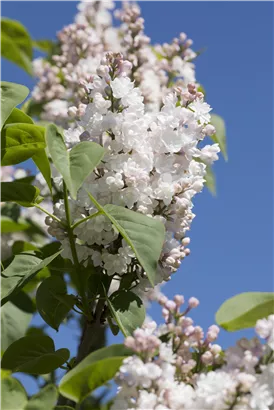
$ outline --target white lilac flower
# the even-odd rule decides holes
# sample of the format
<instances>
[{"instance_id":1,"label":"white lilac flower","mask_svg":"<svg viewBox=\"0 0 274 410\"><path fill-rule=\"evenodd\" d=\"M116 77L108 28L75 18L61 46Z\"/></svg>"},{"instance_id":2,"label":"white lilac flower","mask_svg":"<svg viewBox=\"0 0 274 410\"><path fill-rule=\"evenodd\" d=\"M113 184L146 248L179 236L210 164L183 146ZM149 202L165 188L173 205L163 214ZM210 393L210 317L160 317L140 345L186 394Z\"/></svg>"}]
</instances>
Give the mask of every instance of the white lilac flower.
<instances>
[{"instance_id":1,"label":"white lilac flower","mask_svg":"<svg viewBox=\"0 0 274 410\"><path fill-rule=\"evenodd\" d=\"M240 369L243 362L240 358L238 367L226 364L225 360L221 357L222 348L218 345L212 345L209 340L215 340L219 330L216 325L211 325L206 333L198 326L194 326L193 320L179 311L184 302L183 295L175 295L172 301L160 295L159 302L163 308L163 314L166 323L157 327L155 322L146 322L141 329L136 329L132 336L125 338L125 346L132 351L132 356L125 359L116 376L118 390L110 410L127 409L156 410L273 410L274 398L274 362L267 363L271 357L269 350L256 339L243 339L238 342L236 351L230 348L230 353L226 355L226 360L231 358L232 351L238 358L242 357L246 347L252 350L252 357L257 357L257 362L266 363L255 368L248 367ZM189 299L187 312L198 305L199 301L193 297ZM210 352L210 360L194 360L205 355ZM161 340L164 336L169 342ZM262 326L259 320L257 326Z\"/></svg>"},{"instance_id":2,"label":"white lilac flower","mask_svg":"<svg viewBox=\"0 0 274 410\"><path fill-rule=\"evenodd\" d=\"M97 170L88 177L79 191L77 201L70 200L72 217L74 223L82 215L92 215L96 210L90 202L87 191L91 193L103 205L109 203L124 206L161 220L166 226L166 239L160 261L156 284L168 279L171 273L176 271L185 257L190 253L184 240L194 217L192 199L203 188L206 165L194 160L204 155L198 144L204 138L203 127L193 111L187 108L187 103L180 102L180 90L165 97L162 109L157 113L144 113L144 103L140 91L121 68L128 65L120 54L107 53L103 59L99 71L103 75L95 75L90 79L89 96L94 99L88 104L79 126L65 131L65 141L68 147L77 145L77 141L94 141L103 145L106 152L103 163L99 165ZM91 255L90 262L95 261L109 275L124 275L131 269L135 273L135 279L139 284L135 291L149 289L147 278L141 279L140 275L141 269L129 247L121 248L119 236L105 216L100 215L78 226L74 231L82 247L89 247L88 252L80 252L86 257ZM201 98L196 91L195 85L189 86L193 105ZM55 205L55 213L60 219L64 218L64 208ZM217 144L214 145L210 161L217 159ZM51 234L58 233L60 241L62 236L53 222L54 228L49 230ZM91 256L94 252L101 252L101 258ZM109 81L109 72L113 72L113 80Z\"/></svg>"},{"instance_id":3,"label":"white lilac flower","mask_svg":"<svg viewBox=\"0 0 274 410\"><path fill-rule=\"evenodd\" d=\"M264 319L258 320L255 329L256 332L261 338L266 339L267 343L273 351L274 349L274 315L270 315L267 319Z\"/></svg>"},{"instance_id":4,"label":"white lilac flower","mask_svg":"<svg viewBox=\"0 0 274 410\"><path fill-rule=\"evenodd\" d=\"M78 12L73 23L63 28L58 34L59 53L52 56L51 62L38 58L33 62L34 71L39 80L34 89L32 94L35 101L42 104L42 110L41 117L46 120L53 121L64 126L79 118L84 112L88 102L85 96L85 91L89 86L91 77L95 74L101 60L106 51L121 52L128 62L120 66L120 70L130 74L130 79L138 85L144 98L146 112L157 112L161 106L163 97L169 93L170 89L180 87L185 90L188 83L195 83L195 66L193 62L197 54L190 49L192 42L183 32L169 44L151 46L149 37L144 34L144 23L139 6L132 2L124 2L121 10L115 10L114 15L122 23L119 28L112 22L115 3L110 1L97 2L82 1L78 6ZM132 94L128 94L122 102L126 105L131 104ZM136 88L133 93L137 92Z\"/></svg>"}]
</instances>

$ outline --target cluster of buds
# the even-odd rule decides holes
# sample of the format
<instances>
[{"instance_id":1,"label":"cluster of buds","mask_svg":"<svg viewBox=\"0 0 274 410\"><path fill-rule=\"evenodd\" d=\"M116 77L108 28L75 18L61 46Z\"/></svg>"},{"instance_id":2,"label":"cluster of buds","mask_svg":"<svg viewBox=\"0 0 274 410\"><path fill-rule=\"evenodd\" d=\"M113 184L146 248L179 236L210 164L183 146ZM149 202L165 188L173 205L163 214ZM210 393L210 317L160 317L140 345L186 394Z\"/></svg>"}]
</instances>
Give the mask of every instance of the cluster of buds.
<instances>
[{"instance_id":1,"label":"cluster of buds","mask_svg":"<svg viewBox=\"0 0 274 410\"><path fill-rule=\"evenodd\" d=\"M174 57L178 56L184 59L184 58L189 57L187 58L192 59L196 57L196 53L193 52L190 48L194 42L190 39L188 39L186 34L182 32L180 34L178 38L174 38L172 42L170 44L166 43L162 45L157 45L155 48L156 51L161 54L164 58L163 64L167 64L167 61L171 61Z\"/></svg>"},{"instance_id":2,"label":"cluster of buds","mask_svg":"<svg viewBox=\"0 0 274 410\"><path fill-rule=\"evenodd\" d=\"M123 35L122 47L126 50L127 57L133 64L133 66L137 67L146 60L145 53L142 53L142 49L150 43L150 38L145 35L143 31L144 29L144 20L141 16L140 8L135 4L124 3L122 10L117 10L114 15L123 22L124 26L121 27L121 31Z\"/></svg>"},{"instance_id":3,"label":"cluster of buds","mask_svg":"<svg viewBox=\"0 0 274 410\"><path fill-rule=\"evenodd\" d=\"M101 64L97 70L97 74L102 78L104 78L107 84L116 77L125 76L130 72L132 68L132 64L128 60L124 59L123 54L121 53L117 53L107 52L101 60Z\"/></svg>"},{"instance_id":4,"label":"cluster of buds","mask_svg":"<svg viewBox=\"0 0 274 410\"><path fill-rule=\"evenodd\" d=\"M156 328L156 323L151 321L146 329L137 329L133 332L133 336L128 336L125 340L124 345L137 354L142 356L144 359L148 359L148 357L153 357L157 352L161 344L160 339L156 336L146 331L150 328Z\"/></svg>"}]
</instances>

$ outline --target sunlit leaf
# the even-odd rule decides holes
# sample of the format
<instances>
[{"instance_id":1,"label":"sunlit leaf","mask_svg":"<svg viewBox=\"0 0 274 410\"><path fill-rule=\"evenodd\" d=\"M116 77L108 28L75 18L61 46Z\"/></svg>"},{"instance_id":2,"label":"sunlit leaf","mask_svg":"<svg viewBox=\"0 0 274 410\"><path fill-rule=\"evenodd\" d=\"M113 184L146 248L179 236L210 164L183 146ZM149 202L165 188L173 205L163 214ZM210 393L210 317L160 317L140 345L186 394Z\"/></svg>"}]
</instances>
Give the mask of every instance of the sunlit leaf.
<instances>
[{"instance_id":1,"label":"sunlit leaf","mask_svg":"<svg viewBox=\"0 0 274 410\"><path fill-rule=\"evenodd\" d=\"M63 177L72 197L76 200L77 192L87 177L100 162L103 157L104 153L103 147L95 143L86 141L78 144L69 151L68 151L64 142L63 137L58 129L55 125L52 124L47 127L46 138L50 155L55 166Z\"/></svg>"},{"instance_id":2,"label":"sunlit leaf","mask_svg":"<svg viewBox=\"0 0 274 410\"><path fill-rule=\"evenodd\" d=\"M44 136L45 128L34 124L22 123L15 123L13 124L9 124L4 127L1 133L1 161L2 165L14 165L22 162L34 156L37 152L45 149L46 145Z\"/></svg>"},{"instance_id":3,"label":"sunlit leaf","mask_svg":"<svg viewBox=\"0 0 274 410\"><path fill-rule=\"evenodd\" d=\"M32 66L31 61L33 57L33 53L32 42L31 38L27 30L19 21L13 20L6 18L1 18L1 56L6 58L10 61L18 65L32 75Z\"/></svg>"},{"instance_id":4,"label":"sunlit leaf","mask_svg":"<svg viewBox=\"0 0 274 410\"><path fill-rule=\"evenodd\" d=\"M124 358L132 353L122 345L112 345L98 350L90 354L77 365L62 378L59 385L59 392L65 397L78 403L82 401L87 395L97 388L103 385L108 381L112 379L118 370Z\"/></svg>"},{"instance_id":5,"label":"sunlit leaf","mask_svg":"<svg viewBox=\"0 0 274 410\"><path fill-rule=\"evenodd\" d=\"M274 313L274 293L270 292L248 292L239 294L225 301L216 313L216 321L220 326L229 331L234 331L252 327L256 324L257 320L264 318Z\"/></svg>"},{"instance_id":6,"label":"sunlit leaf","mask_svg":"<svg viewBox=\"0 0 274 410\"><path fill-rule=\"evenodd\" d=\"M1 410L24 410L24 406L26 405L28 400L26 392L24 388L20 382L16 379L12 377L8 377L1 380Z\"/></svg>"},{"instance_id":7,"label":"sunlit leaf","mask_svg":"<svg viewBox=\"0 0 274 410\"><path fill-rule=\"evenodd\" d=\"M29 89L22 85L14 83L9 82L1 81L1 129L14 108L25 100L29 93Z\"/></svg>"}]
</instances>

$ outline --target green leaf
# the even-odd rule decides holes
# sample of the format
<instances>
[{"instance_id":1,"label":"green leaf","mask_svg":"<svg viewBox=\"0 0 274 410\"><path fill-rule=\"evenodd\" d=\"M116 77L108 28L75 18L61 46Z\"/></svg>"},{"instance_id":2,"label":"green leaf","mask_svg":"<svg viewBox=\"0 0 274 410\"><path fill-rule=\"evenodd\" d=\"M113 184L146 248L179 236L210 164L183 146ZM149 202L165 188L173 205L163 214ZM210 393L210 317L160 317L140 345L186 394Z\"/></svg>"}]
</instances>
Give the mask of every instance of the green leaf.
<instances>
[{"instance_id":1,"label":"green leaf","mask_svg":"<svg viewBox=\"0 0 274 410\"><path fill-rule=\"evenodd\" d=\"M34 245L31 243L23 241L15 241L12 246L12 252L14 256L23 252L34 251L39 251L39 248L38 248Z\"/></svg>"},{"instance_id":2,"label":"green leaf","mask_svg":"<svg viewBox=\"0 0 274 410\"><path fill-rule=\"evenodd\" d=\"M107 297L107 302L113 318L115 319L120 329L125 337L131 335L136 328L141 327L145 319L146 313L144 306L142 301L137 295L130 291L119 291L114 292L108 299Z\"/></svg>"},{"instance_id":3,"label":"green leaf","mask_svg":"<svg viewBox=\"0 0 274 410\"><path fill-rule=\"evenodd\" d=\"M14 165L22 162L34 156L37 152L45 149L46 145L44 136L45 128L37 125L25 123L12 123L14 124L9 124L4 127L1 134L1 158L3 166L8 165Z\"/></svg>"},{"instance_id":4,"label":"green leaf","mask_svg":"<svg viewBox=\"0 0 274 410\"><path fill-rule=\"evenodd\" d=\"M64 348L56 351L53 340L47 336L26 336L16 341L8 347L3 356L1 366L2 368L11 370L14 372L21 372L33 374L46 374L51 372L65 363L69 358L69 350Z\"/></svg>"},{"instance_id":5,"label":"green leaf","mask_svg":"<svg viewBox=\"0 0 274 410\"><path fill-rule=\"evenodd\" d=\"M14 107L21 103L25 100L29 93L29 89L22 85L14 83L9 82L1 81L1 129L8 118Z\"/></svg>"},{"instance_id":6,"label":"green leaf","mask_svg":"<svg viewBox=\"0 0 274 410\"><path fill-rule=\"evenodd\" d=\"M54 407L58 397L58 393L57 389L54 384L49 384L41 390L35 395L31 397L31 398L27 404L24 408L24 410L53 410Z\"/></svg>"},{"instance_id":7,"label":"green leaf","mask_svg":"<svg viewBox=\"0 0 274 410\"><path fill-rule=\"evenodd\" d=\"M228 160L227 152L226 139L226 129L224 120L220 116L215 114L211 114L211 124L215 127L216 131L216 132L211 138L214 142L219 143L220 148L223 155L226 161Z\"/></svg>"},{"instance_id":8,"label":"green leaf","mask_svg":"<svg viewBox=\"0 0 274 410\"><path fill-rule=\"evenodd\" d=\"M57 331L59 327L62 322L66 317L68 313L74 305L76 300L75 296L67 294L66 284L62 278L58 276L51 276L43 281L39 287L36 294L36 301L37 309L39 313L45 322L50 326Z\"/></svg>"},{"instance_id":9,"label":"green leaf","mask_svg":"<svg viewBox=\"0 0 274 410\"><path fill-rule=\"evenodd\" d=\"M119 333L120 329L119 326L115 325L112 321L112 318L108 316L107 319L109 327L113 335L115 336Z\"/></svg>"},{"instance_id":10,"label":"green leaf","mask_svg":"<svg viewBox=\"0 0 274 410\"><path fill-rule=\"evenodd\" d=\"M48 186L51 193L52 193L51 174L51 169L49 160L46 153L45 149L43 149L37 151L32 158L32 159L35 163L39 169L43 176Z\"/></svg>"},{"instance_id":11,"label":"green leaf","mask_svg":"<svg viewBox=\"0 0 274 410\"><path fill-rule=\"evenodd\" d=\"M12 219L8 217L4 216L1 216L1 232L2 234L6 233L17 232L26 230L31 226L22 218L18 219L18 221L16 222Z\"/></svg>"},{"instance_id":12,"label":"green leaf","mask_svg":"<svg viewBox=\"0 0 274 410\"><path fill-rule=\"evenodd\" d=\"M274 293L262 292L248 292L239 294L225 301L217 312L215 317L217 324L229 331L234 331L252 327L256 324L257 320L264 318L274 313Z\"/></svg>"},{"instance_id":13,"label":"green leaf","mask_svg":"<svg viewBox=\"0 0 274 410\"><path fill-rule=\"evenodd\" d=\"M10 124L19 123L23 123L34 124L33 120L26 114L21 110L17 108L14 108L11 113L7 119L5 123L5 125Z\"/></svg>"},{"instance_id":14,"label":"green leaf","mask_svg":"<svg viewBox=\"0 0 274 410\"><path fill-rule=\"evenodd\" d=\"M34 40L32 41L33 47L39 50L40 51L44 52L48 54L52 54L51 53L55 45L53 41L44 39L40 40Z\"/></svg>"},{"instance_id":15,"label":"green leaf","mask_svg":"<svg viewBox=\"0 0 274 410\"><path fill-rule=\"evenodd\" d=\"M1 214L10 218L16 222L17 222L20 216L20 206L14 203L6 203L1 205Z\"/></svg>"},{"instance_id":16,"label":"green leaf","mask_svg":"<svg viewBox=\"0 0 274 410\"><path fill-rule=\"evenodd\" d=\"M32 252L24 253L15 256L13 260L7 268L1 272L1 302L2 306L13 296L17 293L40 271L46 266L55 258L62 252L58 250L58 252L43 260L35 256Z\"/></svg>"},{"instance_id":17,"label":"green leaf","mask_svg":"<svg viewBox=\"0 0 274 410\"><path fill-rule=\"evenodd\" d=\"M31 336L29 337L36 336L47 336L44 331L42 327L38 327L32 326L27 329L26 336Z\"/></svg>"},{"instance_id":18,"label":"green leaf","mask_svg":"<svg viewBox=\"0 0 274 410\"><path fill-rule=\"evenodd\" d=\"M101 272L101 270L97 271L94 267L92 271L90 266L88 266L85 271L85 274L88 276L87 285L90 297L95 299L98 295L105 297L105 290L108 290L111 283L112 278L108 275Z\"/></svg>"},{"instance_id":19,"label":"green leaf","mask_svg":"<svg viewBox=\"0 0 274 410\"><path fill-rule=\"evenodd\" d=\"M205 184L209 190L212 194L212 195L216 196L216 180L215 175L213 171L211 166L207 165L206 170L205 180Z\"/></svg>"},{"instance_id":20,"label":"green leaf","mask_svg":"<svg viewBox=\"0 0 274 410\"><path fill-rule=\"evenodd\" d=\"M87 395L97 388L103 385L108 381L112 379L118 370L124 358L132 353L122 345L112 345L98 350L90 354L77 365L62 378L60 382L59 389L60 393L65 397L77 402L81 402Z\"/></svg>"},{"instance_id":21,"label":"green leaf","mask_svg":"<svg viewBox=\"0 0 274 410\"><path fill-rule=\"evenodd\" d=\"M72 407L68 406L56 406L55 405L54 410L74 410Z\"/></svg>"},{"instance_id":22,"label":"green leaf","mask_svg":"<svg viewBox=\"0 0 274 410\"><path fill-rule=\"evenodd\" d=\"M22 206L27 207L31 207L41 202L41 197L39 196L40 190L36 187L25 183L13 181L14 182L1 182L1 201L6 202L14 202Z\"/></svg>"},{"instance_id":23,"label":"green leaf","mask_svg":"<svg viewBox=\"0 0 274 410\"><path fill-rule=\"evenodd\" d=\"M61 173L73 199L76 199L78 191L87 177L100 162L103 157L104 153L103 147L95 143L86 141L78 144L68 152L62 136L58 129L55 125L51 124L47 127L46 137L48 148L50 154L53 162L58 171Z\"/></svg>"},{"instance_id":24,"label":"green leaf","mask_svg":"<svg viewBox=\"0 0 274 410\"><path fill-rule=\"evenodd\" d=\"M39 118L41 113L42 113L45 102L37 102L35 101L31 98L29 98L23 105L21 108L25 113L32 117L34 117ZM40 121L39 120L39 124L42 125Z\"/></svg>"},{"instance_id":25,"label":"green leaf","mask_svg":"<svg viewBox=\"0 0 274 410\"><path fill-rule=\"evenodd\" d=\"M12 377L8 377L1 380L1 410L23 410L28 401L26 392L24 388L20 382L16 379Z\"/></svg>"},{"instance_id":26,"label":"green leaf","mask_svg":"<svg viewBox=\"0 0 274 410\"><path fill-rule=\"evenodd\" d=\"M9 377L11 375L11 371L7 370L1 369L1 379L3 379Z\"/></svg>"},{"instance_id":27,"label":"green leaf","mask_svg":"<svg viewBox=\"0 0 274 410\"><path fill-rule=\"evenodd\" d=\"M1 307L1 350L4 351L14 342L25 335L27 329L33 315L24 311L20 309L12 303L8 301L8 303Z\"/></svg>"},{"instance_id":28,"label":"green leaf","mask_svg":"<svg viewBox=\"0 0 274 410\"><path fill-rule=\"evenodd\" d=\"M24 26L18 21L5 18L1 18L1 37L3 37L1 40L1 55L24 69L32 76L32 66L31 61L33 57L32 43L31 38L28 32Z\"/></svg>"},{"instance_id":29,"label":"green leaf","mask_svg":"<svg viewBox=\"0 0 274 410\"><path fill-rule=\"evenodd\" d=\"M31 38L27 30L19 21L13 20L6 18L2 18L1 21L1 32L6 34L12 39L13 39L23 52L28 56L31 61L33 57L32 42Z\"/></svg>"},{"instance_id":30,"label":"green leaf","mask_svg":"<svg viewBox=\"0 0 274 410\"><path fill-rule=\"evenodd\" d=\"M10 302L12 303L18 308L22 311L27 313L31 313L31 314L35 312L35 306L32 300L28 294L23 291L21 291L15 295L12 298L11 296Z\"/></svg>"},{"instance_id":31,"label":"green leaf","mask_svg":"<svg viewBox=\"0 0 274 410\"><path fill-rule=\"evenodd\" d=\"M125 240L134 252L141 265L145 271L151 284L154 286L155 279L158 261L161 253L165 237L165 229L163 224L159 221L137 212L132 211L126 208L114 205L101 206L89 192L88 194L91 200L99 211L109 219Z\"/></svg>"}]
</instances>

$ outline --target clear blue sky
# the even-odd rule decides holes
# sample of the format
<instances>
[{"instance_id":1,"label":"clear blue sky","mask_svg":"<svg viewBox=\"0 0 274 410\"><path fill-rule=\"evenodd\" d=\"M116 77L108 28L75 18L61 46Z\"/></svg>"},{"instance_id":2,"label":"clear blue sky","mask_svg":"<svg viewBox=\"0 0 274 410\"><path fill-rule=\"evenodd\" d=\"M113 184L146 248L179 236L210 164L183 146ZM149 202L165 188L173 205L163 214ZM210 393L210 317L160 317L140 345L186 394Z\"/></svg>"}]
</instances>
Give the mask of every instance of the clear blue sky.
<instances>
[{"instance_id":1,"label":"clear blue sky","mask_svg":"<svg viewBox=\"0 0 274 410\"><path fill-rule=\"evenodd\" d=\"M202 304L192 313L197 323L205 327L214 322L214 314L223 301L238 293L246 291L273 291L273 218L273 145L273 2L141 2L147 35L151 37L153 43L170 41L184 30L194 41L194 50L207 46L207 51L196 60L197 78L207 91L207 100L217 113L224 117L227 125L228 149L229 161L220 160L215 167L217 178L217 198L213 198L207 191L196 197L194 212L197 216L191 230L191 254L183 263L181 268L165 287L166 294L171 297L176 293L183 293L186 297L197 296ZM19 20L28 28L33 38L38 39L48 38L54 39L56 31L72 21L76 8L76 2L2 2L2 15ZM2 79L25 84L31 88L34 81L19 69L5 61L2 66ZM71 331L61 328L56 338L56 346L74 348L75 342L69 335ZM232 333L222 331L218 342L225 346L233 343L240 335L252 336L252 331ZM153 307L150 313L155 319L160 320L160 310Z\"/></svg>"}]
</instances>

